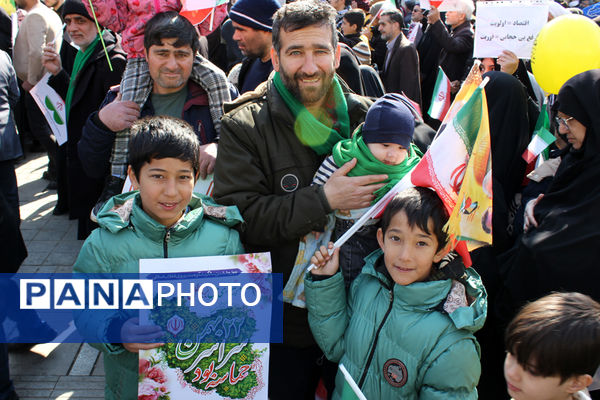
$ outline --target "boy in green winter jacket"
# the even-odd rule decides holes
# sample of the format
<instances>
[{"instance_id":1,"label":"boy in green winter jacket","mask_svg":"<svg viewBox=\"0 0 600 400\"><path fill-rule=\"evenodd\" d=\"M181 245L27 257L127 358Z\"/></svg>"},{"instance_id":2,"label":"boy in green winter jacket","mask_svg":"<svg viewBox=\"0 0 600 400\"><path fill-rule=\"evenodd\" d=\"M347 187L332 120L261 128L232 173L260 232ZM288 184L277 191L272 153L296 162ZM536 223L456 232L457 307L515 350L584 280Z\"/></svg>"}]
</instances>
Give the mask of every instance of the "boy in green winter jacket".
<instances>
[{"instance_id":1,"label":"boy in green winter jacket","mask_svg":"<svg viewBox=\"0 0 600 400\"><path fill-rule=\"evenodd\" d=\"M237 231L230 228L243 221L236 207L218 206L210 197L192 194L199 167L199 142L191 127L183 121L167 117L154 117L140 120L131 129L132 136L129 145L130 164L128 173L136 191L115 196L107 202L98 215L99 228L94 230L83 246L74 267L75 273L137 273L140 258L188 257L237 254L244 253ZM116 313L110 310L94 310L76 313L75 320L77 327L86 337L96 338L99 343L91 344L104 353L104 365L106 376L105 399L137 399L138 371L138 350L159 347L159 343L106 343L106 332L119 328L123 342L140 328L130 316ZM146 332L149 336L160 337L160 332Z\"/></svg>"},{"instance_id":2,"label":"boy in green winter jacket","mask_svg":"<svg viewBox=\"0 0 600 400\"><path fill-rule=\"evenodd\" d=\"M476 387L481 371L479 347L473 333L482 327L485 320L487 303L485 290L477 273L471 269L465 270L459 258L453 258L445 249L447 238L442 229L448 218L441 202L433 191L423 188L412 188L399 193L387 207L376 236L381 249L374 252L365 259L366 264L346 295L342 277L339 272L339 249L330 256L324 245L310 260L318 267L307 274L305 288L310 327L316 340L328 359L343 364L368 399L477 399ZM344 375L338 371L333 399L340 398L344 382Z\"/></svg>"}]
</instances>

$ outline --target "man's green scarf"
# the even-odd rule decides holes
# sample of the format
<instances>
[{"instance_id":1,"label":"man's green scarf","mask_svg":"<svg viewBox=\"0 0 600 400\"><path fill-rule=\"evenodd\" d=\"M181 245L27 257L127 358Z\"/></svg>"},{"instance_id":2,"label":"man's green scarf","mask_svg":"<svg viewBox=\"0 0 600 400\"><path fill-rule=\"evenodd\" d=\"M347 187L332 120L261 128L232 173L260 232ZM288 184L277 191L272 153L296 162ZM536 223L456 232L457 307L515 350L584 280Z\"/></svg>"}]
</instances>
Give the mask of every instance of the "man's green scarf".
<instances>
[{"instance_id":1,"label":"man's green scarf","mask_svg":"<svg viewBox=\"0 0 600 400\"><path fill-rule=\"evenodd\" d=\"M358 176L384 174L388 175L388 179L384 181L387 184L374 193L376 197L372 204L374 204L382 197L401 179L414 168L421 158L422 154L414 144L410 145L407 156L403 162L397 165L388 165L376 159L373 155L364 141L362 135L362 125L357 130L351 139L341 141L334 146L332 153L336 165L341 166L355 158L357 159L356 166L346 175L351 176Z\"/></svg>"},{"instance_id":2,"label":"man's green scarf","mask_svg":"<svg viewBox=\"0 0 600 400\"><path fill-rule=\"evenodd\" d=\"M100 40L100 36L96 34L96 37L84 51L79 50L76 55L71 75L68 89L67 94L65 101L66 115L66 119L68 122L69 117L72 99L74 93L76 80L79 73L83 67L94 51L96 46Z\"/></svg>"},{"instance_id":3,"label":"man's green scarf","mask_svg":"<svg viewBox=\"0 0 600 400\"><path fill-rule=\"evenodd\" d=\"M309 146L319 155L327 154L331 153L332 147L341 140L350 138L350 127L347 104L340 84L336 77L333 78L332 85L333 99L335 103L335 120L333 120L327 112L322 112L317 119L286 88L281 79L279 72L274 73L273 83L278 92L296 119L294 129L295 133L298 138L304 145Z\"/></svg>"}]
</instances>

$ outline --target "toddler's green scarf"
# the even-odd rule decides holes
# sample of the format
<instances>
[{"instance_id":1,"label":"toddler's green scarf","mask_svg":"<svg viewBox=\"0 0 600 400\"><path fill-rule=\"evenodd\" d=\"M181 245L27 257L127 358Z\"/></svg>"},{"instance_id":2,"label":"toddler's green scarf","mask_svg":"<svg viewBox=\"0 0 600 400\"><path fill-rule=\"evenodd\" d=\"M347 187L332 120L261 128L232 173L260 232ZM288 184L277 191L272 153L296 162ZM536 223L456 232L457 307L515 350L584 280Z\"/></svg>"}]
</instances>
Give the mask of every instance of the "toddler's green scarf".
<instances>
[{"instance_id":1,"label":"toddler's green scarf","mask_svg":"<svg viewBox=\"0 0 600 400\"><path fill-rule=\"evenodd\" d=\"M318 155L329 154L333 146L339 141L350 137L350 128L347 103L339 83L336 76L333 79L332 90L335 103L335 120L332 120L327 112L322 112L318 119L313 116L288 90L282 82L279 72L274 73L273 83L276 89L296 119L294 129L295 133L298 138L304 145L310 146Z\"/></svg>"},{"instance_id":2,"label":"toddler's green scarf","mask_svg":"<svg viewBox=\"0 0 600 400\"><path fill-rule=\"evenodd\" d=\"M96 37L84 51L79 50L76 54L72 71L71 75L68 89L65 101L66 117L66 121L68 121L69 117L72 99L74 93L76 80L79 73L83 67L94 51L95 47L99 43L100 39L99 34Z\"/></svg>"},{"instance_id":3,"label":"toddler's green scarf","mask_svg":"<svg viewBox=\"0 0 600 400\"><path fill-rule=\"evenodd\" d=\"M357 159L356 166L346 175L351 176L358 176L384 174L388 174L388 179L384 181L386 184L374 193L376 197L372 203L373 205L382 197L401 179L414 168L421 158L422 154L414 144L410 145L407 156L403 162L397 165L388 165L376 159L372 154L363 139L361 126L357 130L352 138L338 142L334 147L332 153L336 165L341 166L355 158Z\"/></svg>"}]
</instances>

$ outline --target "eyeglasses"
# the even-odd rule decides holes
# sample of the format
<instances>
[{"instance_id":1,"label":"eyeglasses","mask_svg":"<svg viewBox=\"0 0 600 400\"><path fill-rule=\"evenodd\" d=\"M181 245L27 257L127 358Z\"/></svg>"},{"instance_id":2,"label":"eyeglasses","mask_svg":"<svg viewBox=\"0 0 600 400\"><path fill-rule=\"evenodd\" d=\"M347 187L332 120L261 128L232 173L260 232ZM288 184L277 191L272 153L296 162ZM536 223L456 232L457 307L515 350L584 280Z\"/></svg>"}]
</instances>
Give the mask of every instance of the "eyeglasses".
<instances>
[{"instance_id":1,"label":"eyeglasses","mask_svg":"<svg viewBox=\"0 0 600 400\"><path fill-rule=\"evenodd\" d=\"M557 125L557 126L564 125L565 128L569 129L568 122L573 119L575 117L563 118L559 116L555 116L555 121Z\"/></svg>"}]
</instances>

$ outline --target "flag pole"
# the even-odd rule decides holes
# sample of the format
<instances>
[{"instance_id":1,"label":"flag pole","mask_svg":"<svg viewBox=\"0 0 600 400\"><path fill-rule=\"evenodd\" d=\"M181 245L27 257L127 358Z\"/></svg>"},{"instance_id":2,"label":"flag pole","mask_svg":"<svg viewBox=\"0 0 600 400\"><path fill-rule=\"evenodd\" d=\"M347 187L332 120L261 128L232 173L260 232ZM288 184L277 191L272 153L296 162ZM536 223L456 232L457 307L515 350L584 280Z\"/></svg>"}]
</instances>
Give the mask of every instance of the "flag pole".
<instances>
[{"instance_id":1,"label":"flag pole","mask_svg":"<svg viewBox=\"0 0 600 400\"><path fill-rule=\"evenodd\" d=\"M213 9L211 11L210 21L209 25L209 29L212 33L213 28L214 16L216 7L213 7Z\"/></svg>"},{"instance_id":2,"label":"flag pole","mask_svg":"<svg viewBox=\"0 0 600 400\"><path fill-rule=\"evenodd\" d=\"M108 64L110 71L113 72L113 68L107 51L105 43L103 39L101 29L100 31L100 26L97 19L93 5L91 1L92 0L88 0L96 26L103 48Z\"/></svg>"}]
</instances>

